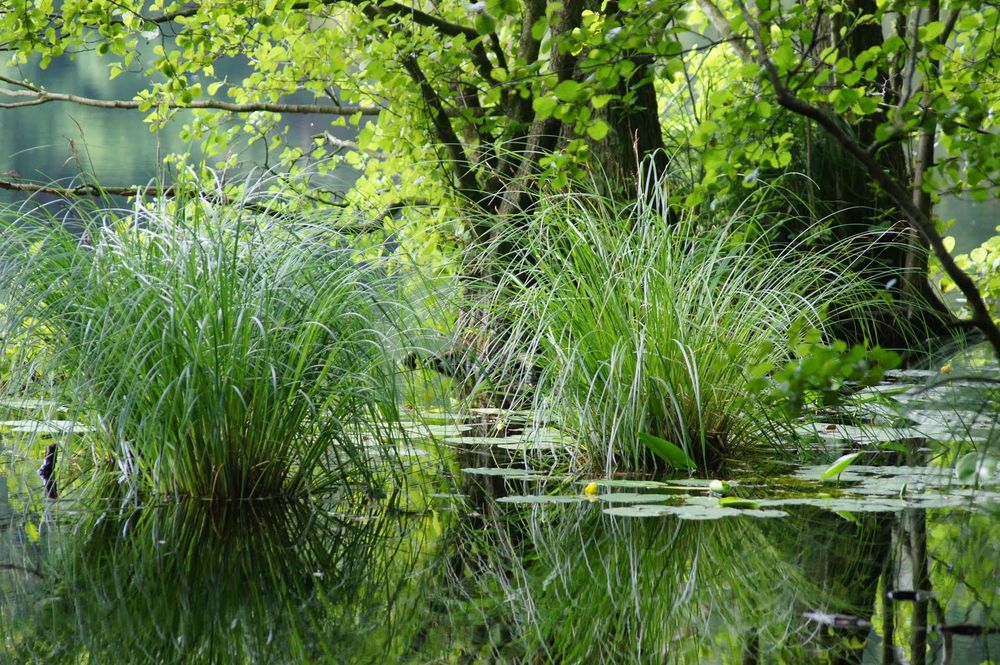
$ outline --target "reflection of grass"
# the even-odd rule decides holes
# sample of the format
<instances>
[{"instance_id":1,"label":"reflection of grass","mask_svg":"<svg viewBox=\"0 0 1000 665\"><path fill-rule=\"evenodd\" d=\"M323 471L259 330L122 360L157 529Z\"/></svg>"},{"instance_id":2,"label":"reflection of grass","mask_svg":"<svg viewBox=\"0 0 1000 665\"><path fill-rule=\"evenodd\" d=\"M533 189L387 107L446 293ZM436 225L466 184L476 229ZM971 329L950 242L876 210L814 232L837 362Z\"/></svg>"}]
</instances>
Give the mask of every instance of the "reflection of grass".
<instances>
[{"instance_id":1,"label":"reflection of grass","mask_svg":"<svg viewBox=\"0 0 1000 665\"><path fill-rule=\"evenodd\" d=\"M83 241L66 226L40 211L8 221L2 235L7 329L37 337L49 346L52 357L48 375L56 377L55 397L82 413L96 414L101 429L100 452L110 452L121 472L145 490L180 495L239 497L302 493L331 481L361 480L386 433L378 423L393 419L396 406L391 366L387 360L385 337L377 331L384 314L378 290L384 279L376 265L362 261L335 236L302 219L256 215L238 206L221 208L200 200L187 200L122 214L114 211L83 211Z\"/></svg>"},{"instance_id":2,"label":"reflection of grass","mask_svg":"<svg viewBox=\"0 0 1000 665\"><path fill-rule=\"evenodd\" d=\"M518 636L517 652L542 655L537 662L612 663L732 663L756 648L760 662L824 662L817 654L841 655L854 662L857 634L829 634L804 620L802 612L814 611L870 617L876 584L888 546L885 518L872 516L863 529L834 515L803 511L803 517L766 520L735 518L703 522L662 518L624 519L607 517L590 505L538 506L509 516L492 539L478 536L491 563L477 580L484 594L505 599Z\"/></svg>"},{"instance_id":3,"label":"reflection of grass","mask_svg":"<svg viewBox=\"0 0 1000 665\"><path fill-rule=\"evenodd\" d=\"M851 271L851 254L843 247L810 251L794 246L778 250L742 236L761 222L741 217L719 228L702 228L697 219L668 224L656 210L642 204L624 208L592 196L547 201L537 213L538 223L533 228L535 264L530 270L529 302L521 310L521 327L538 329L537 338L546 371L540 389L566 426L577 434L588 449L591 465L607 469L645 467L649 455L639 441L642 432L678 445L702 467L713 465L733 450L758 438L768 414L747 385L758 367L760 374L787 358L790 332L803 325L822 327L827 318L865 320L885 302Z\"/></svg>"},{"instance_id":4,"label":"reflection of grass","mask_svg":"<svg viewBox=\"0 0 1000 665\"><path fill-rule=\"evenodd\" d=\"M48 600L3 629L14 662L75 663L204 663L209 664L347 662L357 643L382 625L373 617L384 615L396 527L391 520L377 515L340 517L317 505L267 501L240 502L179 502L122 514L92 513L74 528L51 534L42 590Z\"/></svg>"}]
</instances>

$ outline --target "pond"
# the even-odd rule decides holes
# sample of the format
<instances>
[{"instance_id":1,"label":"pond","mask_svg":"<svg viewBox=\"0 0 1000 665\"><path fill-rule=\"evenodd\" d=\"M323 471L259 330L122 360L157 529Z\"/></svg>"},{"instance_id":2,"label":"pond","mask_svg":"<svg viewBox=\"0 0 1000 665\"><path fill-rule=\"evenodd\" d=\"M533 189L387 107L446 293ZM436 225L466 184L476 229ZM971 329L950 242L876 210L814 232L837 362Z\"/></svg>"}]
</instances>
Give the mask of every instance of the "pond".
<instances>
[{"instance_id":1,"label":"pond","mask_svg":"<svg viewBox=\"0 0 1000 665\"><path fill-rule=\"evenodd\" d=\"M362 503L343 496L321 496L308 501L186 501L144 506L130 500L84 501L71 481L49 500L35 471L48 445L87 435L86 427L62 419L59 405L41 401L5 402L0 489L0 654L10 663L954 663L994 663L1000 650L1000 422L996 363L985 353L969 353L945 365L946 371L896 371L889 381L859 394L825 422L799 423L787 442L729 465L715 477L578 477L562 473L549 453L562 435L538 413L485 410L415 415L407 427L421 437L401 451L407 470L400 493Z\"/></svg>"}]
</instances>

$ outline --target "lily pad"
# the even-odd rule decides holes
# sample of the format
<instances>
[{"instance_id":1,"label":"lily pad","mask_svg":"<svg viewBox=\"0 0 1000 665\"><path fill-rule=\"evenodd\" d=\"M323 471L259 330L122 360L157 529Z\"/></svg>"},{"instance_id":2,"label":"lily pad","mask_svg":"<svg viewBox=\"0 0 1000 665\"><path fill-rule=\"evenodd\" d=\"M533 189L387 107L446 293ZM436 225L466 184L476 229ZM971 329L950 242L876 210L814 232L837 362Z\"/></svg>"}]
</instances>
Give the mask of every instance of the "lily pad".
<instances>
[{"instance_id":1,"label":"lily pad","mask_svg":"<svg viewBox=\"0 0 1000 665\"><path fill-rule=\"evenodd\" d=\"M497 499L498 503L519 504L568 504L585 502L589 500L588 498L583 496L563 495L515 495L513 496L508 496Z\"/></svg>"},{"instance_id":2,"label":"lily pad","mask_svg":"<svg viewBox=\"0 0 1000 665\"><path fill-rule=\"evenodd\" d=\"M612 488L634 488L638 489L642 488L649 489L672 488L670 484L663 482L647 480L623 479L599 479L595 480L590 480L580 481L584 484L594 483L601 487Z\"/></svg>"},{"instance_id":3,"label":"lily pad","mask_svg":"<svg viewBox=\"0 0 1000 665\"><path fill-rule=\"evenodd\" d=\"M479 467L477 468L466 468L462 470L465 474L473 475L496 476L514 480L547 480L553 478L541 472L525 469L503 468Z\"/></svg>"},{"instance_id":4,"label":"lily pad","mask_svg":"<svg viewBox=\"0 0 1000 665\"><path fill-rule=\"evenodd\" d=\"M612 492L612 493L601 494L598 498L602 501L609 503L634 504L651 504L660 503L677 500L678 496L665 494L645 493Z\"/></svg>"},{"instance_id":5,"label":"lily pad","mask_svg":"<svg viewBox=\"0 0 1000 665\"><path fill-rule=\"evenodd\" d=\"M64 407L55 401L47 399L25 398L6 398L0 400L0 407L4 408L28 410L46 410L50 409L57 410L64 410Z\"/></svg>"},{"instance_id":6,"label":"lily pad","mask_svg":"<svg viewBox=\"0 0 1000 665\"><path fill-rule=\"evenodd\" d=\"M697 505L674 506L646 505L607 508L603 510L604 514L620 517L662 517L671 516L687 520L712 520L730 517L778 518L788 516L786 512L779 510L745 510L716 506L712 507Z\"/></svg>"}]
</instances>

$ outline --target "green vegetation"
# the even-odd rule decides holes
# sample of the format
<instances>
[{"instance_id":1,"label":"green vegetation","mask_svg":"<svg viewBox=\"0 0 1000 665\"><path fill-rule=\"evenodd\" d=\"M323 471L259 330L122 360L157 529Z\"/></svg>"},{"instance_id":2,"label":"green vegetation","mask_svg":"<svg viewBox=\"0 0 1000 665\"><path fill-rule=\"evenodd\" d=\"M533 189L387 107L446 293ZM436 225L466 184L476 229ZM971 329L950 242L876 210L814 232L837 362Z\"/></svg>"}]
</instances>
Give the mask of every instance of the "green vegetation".
<instances>
[{"instance_id":1,"label":"green vegetation","mask_svg":"<svg viewBox=\"0 0 1000 665\"><path fill-rule=\"evenodd\" d=\"M810 662L881 663L982 662L995 652L1000 594L994 570L999 479L1000 237L969 239L967 219L940 220L941 201L997 199L1000 177L1000 5L963 0L610 0L62 0L17 0L0 10L0 139L15 153L0 169L0 270L0 515L0 660L18 663L487 663ZM73 135L61 166L37 165L50 125L50 137ZM39 111L85 108L77 132ZM979 248L957 257L946 231ZM111 158L124 182L107 183ZM132 146L144 125L156 139Z\"/></svg>"},{"instance_id":2,"label":"green vegetation","mask_svg":"<svg viewBox=\"0 0 1000 665\"><path fill-rule=\"evenodd\" d=\"M94 472L119 474L139 491L159 495L230 498L301 494L332 486L378 489L377 474L393 449L396 402L394 369L388 356L392 310L384 296L389 282L377 261L365 260L340 237L308 219L283 215L258 200L222 207L201 199L179 199L129 211L77 209L82 225L78 230L40 209L29 215L6 213L0 244L6 339L44 342L47 354L22 358L20 377L7 384L12 394L35 389L69 407L71 417L96 425Z\"/></svg>"},{"instance_id":3,"label":"green vegetation","mask_svg":"<svg viewBox=\"0 0 1000 665\"><path fill-rule=\"evenodd\" d=\"M819 330L838 320L877 321L893 316L891 304L857 274L856 250L862 240L812 251L802 242L775 249L763 238L746 238L746 229L760 227L752 212L740 213L714 227L694 218L671 222L646 202L623 208L604 198L577 196L548 200L535 213L533 256L524 288L512 299L522 314L514 328L527 331L545 369L539 389L541 408L554 410L559 424L575 435L585 448L584 466L610 473L618 469L642 469L650 466L647 447L674 466L685 467L663 452L664 443L679 447L703 469L716 465L738 451L768 438L775 428L768 405L757 395L762 376L786 362L796 346L789 343L804 326Z\"/></svg>"}]
</instances>

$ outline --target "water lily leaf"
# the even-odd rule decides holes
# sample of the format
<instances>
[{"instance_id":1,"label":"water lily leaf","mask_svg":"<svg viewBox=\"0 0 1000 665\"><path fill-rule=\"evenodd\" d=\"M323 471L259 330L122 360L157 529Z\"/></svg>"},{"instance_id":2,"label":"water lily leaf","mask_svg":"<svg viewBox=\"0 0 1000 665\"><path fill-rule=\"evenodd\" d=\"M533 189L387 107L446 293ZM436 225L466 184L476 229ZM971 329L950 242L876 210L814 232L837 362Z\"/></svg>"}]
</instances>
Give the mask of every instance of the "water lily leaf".
<instances>
[{"instance_id":1,"label":"water lily leaf","mask_svg":"<svg viewBox=\"0 0 1000 665\"><path fill-rule=\"evenodd\" d=\"M662 517L671 516L686 520L713 520L728 517L747 517L774 518L787 516L786 512L779 510L742 510L718 506L711 507L699 505L674 506L645 504L645 505L626 506L607 508L602 511L606 515L622 517Z\"/></svg>"},{"instance_id":2,"label":"water lily leaf","mask_svg":"<svg viewBox=\"0 0 1000 665\"><path fill-rule=\"evenodd\" d=\"M462 470L465 474L475 475L498 476L513 480L546 480L551 478L541 472L524 469L481 467L479 468L466 468Z\"/></svg>"},{"instance_id":3,"label":"water lily leaf","mask_svg":"<svg viewBox=\"0 0 1000 665\"><path fill-rule=\"evenodd\" d=\"M565 447L565 443L560 441L544 440L523 440L516 443L502 443L497 445L498 448L511 451L545 451L558 450Z\"/></svg>"},{"instance_id":4,"label":"water lily leaf","mask_svg":"<svg viewBox=\"0 0 1000 665\"><path fill-rule=\"evenodd\" d=\"M610 488L632 488L653 489L673 488L675 487L664 482L645 480L623 479L599 479L591 481L582 481L586 484L592 482L601 487Z\"/></svg>"},{"instance_id":5,"label":"water lily leaf","mask_svg":"<svg viewBox=\"0 0 1000 665\"><path fill-rule=\"evenodd\" d=\"M568 495L515 495L503 497L498 499L498 503L519 504L567 504L584 502L588 500L587 497Z\"/></svg>"},{"instance_id":6,"label":"water lily leaf","mask_svg":"<svg viewBox=\"0 0 1000 665\"><path fill-rule=\"evenodd\" d=\"M691 469L696 468L696 464L687 454L682 448L662 438L646 433L639 433L638 437L640 441L655 454L662 459L675 468L682 469L686 468Z\"/></svg>"},{"instance_id":7,"label":"water lily leaf","mask_svg":"<svg viewBox=\"0 0 1000 665\"><path fill-rule=\"evenodd\" d=\"M52 409L61 410L64 408L58 403L52 400L46 399L20 398L8 398L6 399L0 399L0 407L13 409L32 410L39 410Z\"/></svg>"},{"instance_id":8,"label":"water lily leaf","mask_svg":"<svg viewBox=\"0 0 1000 665\"><path fill-rule=\"evenodd\" d=\"M846 454L840 457L832 463L821 476L821 480L826 480L838 476L859 457L861 456L862 452L858 452Z\"/></svg>"},{"instance_id":9,"label":"water lily leaf","mask_svg":"<svg viewBox=\"0 0 1000 665\"><path fill-rule=\"evenodd\" d=\"M618 492L616 493L607 493L599 496L600 500L610 503L635 504L653 504L677 500L677 495L646 493L638 493Z\"/></svg>"},{"instance_id":10,"label":"water lily leaf","mask_svg":"<svg viewBox=\"0 0 1000 665\"><path fill-rule=\"evenodd\" d=\"M473 437L449 436L442 439L443 443L452 445L485 446L497 446L507 444L522 444L526 440L521 436L499 437Z\"/></svg>"}]
</instances>

